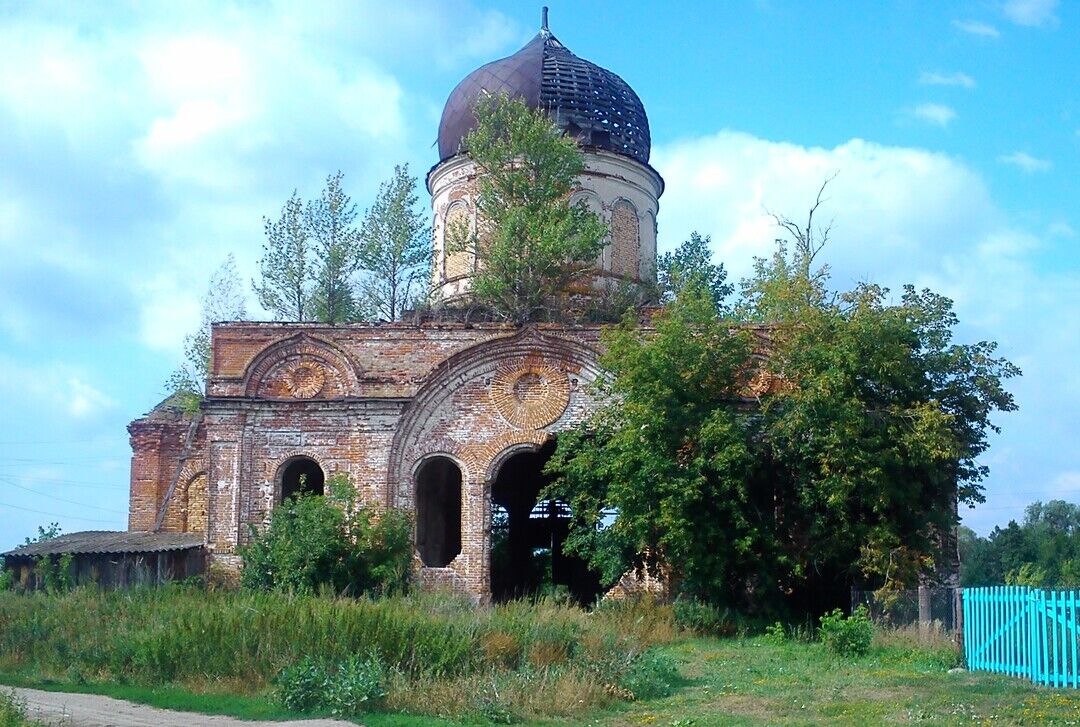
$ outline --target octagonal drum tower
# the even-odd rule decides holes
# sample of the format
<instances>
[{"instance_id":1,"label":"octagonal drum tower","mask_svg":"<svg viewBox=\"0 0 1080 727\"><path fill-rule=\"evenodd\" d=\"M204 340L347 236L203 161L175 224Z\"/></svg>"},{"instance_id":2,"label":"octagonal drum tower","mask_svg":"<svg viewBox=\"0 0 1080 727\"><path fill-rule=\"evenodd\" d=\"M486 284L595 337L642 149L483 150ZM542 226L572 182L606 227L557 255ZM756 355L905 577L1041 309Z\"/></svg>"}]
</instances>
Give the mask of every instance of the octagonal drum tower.
<instances>
[{"instance_id":1,"label":"octagonal drum tower","mask_svg":"<svg viewBox=\"0 0 1080 727\"><path fill-rule=\"evenodd\" d=\"M444 300L452 301L468 293L477 258L469 251L447 249L447 227L464 221L475 232L476 218L476 169L463 150L463 140L476 123L473 110L481 94L503 94L522 99L529 107L543 109L559 128L579 142L585 153L585 171L579 178L571 202L584 201L610 228L609 240L596 263L596 281L623 281L638 282L655 279L658 199L665 188L661 176L648 164L651 146L649 124L642 103L631 87L619 76L573 54L547 28L546 8L541 30L527 45L511 56L484 65L466 76L451 93L441 117L438 139L440 162L428 173L427 186L432 198L435 257L433 284Z\"/></svg>"}]
</instances>

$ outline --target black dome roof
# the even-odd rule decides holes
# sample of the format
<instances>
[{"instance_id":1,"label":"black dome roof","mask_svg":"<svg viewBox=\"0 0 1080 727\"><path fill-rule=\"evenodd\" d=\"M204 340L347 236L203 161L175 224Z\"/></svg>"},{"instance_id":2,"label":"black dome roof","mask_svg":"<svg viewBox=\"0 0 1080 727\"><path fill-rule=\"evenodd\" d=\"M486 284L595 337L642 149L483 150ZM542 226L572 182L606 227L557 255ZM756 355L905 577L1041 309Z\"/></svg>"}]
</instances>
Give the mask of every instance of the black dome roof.
<instances>
[{"instance_id":1,"label":"black dome roof","mask_svg":"<svg viewBox=\"0 0 1080 727\"><path fill-rule=\"evenodd\" d=\"M559 126L586 146L596 147L628 156L644 164L648 163L651 146L649 126L643 105L634 90L617 75L575 55L550 33L545 24L537 36L514 55L487 64L472 72L455 87L446 103L440 123L438 141L440 162L459 153L463 139L476 123L473 112L478 95L483 91L493 94L505 93L513 97L521 97L531 108L544 108Z\"/></svg>"}]
</instances>

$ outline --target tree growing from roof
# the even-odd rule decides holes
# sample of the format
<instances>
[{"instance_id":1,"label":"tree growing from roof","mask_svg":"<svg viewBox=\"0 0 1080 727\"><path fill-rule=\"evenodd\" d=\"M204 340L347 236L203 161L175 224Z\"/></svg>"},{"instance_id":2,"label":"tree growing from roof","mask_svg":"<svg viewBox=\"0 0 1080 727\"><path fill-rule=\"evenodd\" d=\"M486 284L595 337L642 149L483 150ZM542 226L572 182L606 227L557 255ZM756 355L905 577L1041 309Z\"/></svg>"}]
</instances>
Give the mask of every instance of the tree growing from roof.
<instances>
[{"instance_id":1,"label":"tree growing from roof","mask_svg":"<svg viewBox=\"0 0 1080 727\"><path fill-rule=\"evenodd\" d=\"M477 230L470 231L461 226L448 231L451 247L475 254L477 264L471 287L474 299L506 320L518 323L554 317L560 298L585 277L603 247L607 228L583 203L571 204L569 199L576 179L584 169L584 156L574 139L563 135L543 111L529 108L522 100L499 95L480 98L475 109L477 125L464 139L463 148L476 165L478 174Z\"/></svg>"},{"instance_id":2,"label":"tree growing from roof","mask_svg":"<svg viewBox=\"0 0 1080 727\"><path fill-rule=\"evenodd\" d=\"M669 303L675 300L680 293L690 288L698 288L706 292L718 311L722 308L725 300L734 290L733 286L727 282L727 273L722 263L713 263L710 245L712 239L708 236L702 237L697 231L693 231L689 239L683 242L676 250L663 254L659 259L657 265L657 283L661 303Z\"/></svg>"},{"instance_id":3,"label":"tree growing from roof","mask_svg":"<svg viewBox=\"0 0 1080 727\"><path fill-rule=\"evenodd\" d=\"M649 558L665 563L682 592L746 609L829 608L844 600L852 582L902 587L932 566L938 545L935 535L956 525L956 505L979 502L986 470L976 459L986 448L992 413L1016 408L1003 383L1020 371L994 354L994 343L954 344L951 336L957 321L948 298L907 287L896 302L883 287L863 284L840 294L829 290L827 269L813 263L827 236L811 227L812 217L743 283L739 305L719 311L707 285L691 285L681 290L646 332L631 320L607 333L601 364L611 373L607 388L611 401L578 431L562 436L550 467L558 479L543 496L568 501L575 516L566 549L586 557L610 579L632 566L649 565Z\"/></svg>"},{"instance_id":4,"label":"tree growing from roof","mask_svg":"<svg viewBox=\"0 0 1080 727\"><path fill-rule=\"evenodd\" d=\"M305 224L311 239L315 274L312 299L314 317L320 322L334 324L357 320L360 316L360 310L353 292L354 284L353 277L361 265L360 234L354 224L357 215L356 206L342 188L343 175L340 171L327 177L326 185L319 198L308 202L305 211Z\"/></svg>"},{"instance_id":5,"label":"tree growing from roof","mask_svg":"<svg viewBox=\"0 0 1080 727\"><path fill-rule=\"evenodd\" d=\"M283 205L279 219L264 218L264 229L265 239L262 256L259 262L259 280L251 283L261 306L272 314L276 320L300 322L312 320L314 315L313 291L314 271L312 263L312 243L304 212L304 204L296 190Z\"/></svg>"},{"instance_id":6,"label":"tree growing from roof","mask_svg":"<svg viewBox=\"0 0 1080 727\"><path fill-rule=\"evenodd\" d=\"M433 252L430 228L426 214L418 208L418 197L416 193L416 179L409 174L408 166L395 166L392 178L381 184L375 201L366 212L360 228L359 265L367 274L361 285L362 303L375 317L390 321L399 319L404 312L412 307L425 290L430 276Z\"/></svg>"},{"instance_id":7,"label":"tree growing from roof","mask_svg":"<svg viewBox=\"0 0 1080 727\"><path fill-rule=\"evenodd\" d=\"M202 398L210 368L211 344L211 325L216 322L242 320L246 315L246 305L241 282L233 255L229 254L211 277L203 299L200 325L198 329L184 338L184 360L168 379L167 388L179 397L182 408L191 410L197 407Z\"/></svg>"},{"instance_id":8,"label":"tree growing from roof","mask_svg":"<svg viewBox=\"0 0 1080 727\"><path fill-rule=\"evenodd\" d=\"M355 225L356 208L342 187L343 175L340 171L327 177L326 185L318 198L305 203L295 190L283 206L280 216L275 220L264 218L265 242L259 264L259 279L252 284L260 304L278 320L297 322L312 321L334 324L356 320L363 316L354 294L354 277L360 266L360 237Z\"/></svg>"}]
</instances>

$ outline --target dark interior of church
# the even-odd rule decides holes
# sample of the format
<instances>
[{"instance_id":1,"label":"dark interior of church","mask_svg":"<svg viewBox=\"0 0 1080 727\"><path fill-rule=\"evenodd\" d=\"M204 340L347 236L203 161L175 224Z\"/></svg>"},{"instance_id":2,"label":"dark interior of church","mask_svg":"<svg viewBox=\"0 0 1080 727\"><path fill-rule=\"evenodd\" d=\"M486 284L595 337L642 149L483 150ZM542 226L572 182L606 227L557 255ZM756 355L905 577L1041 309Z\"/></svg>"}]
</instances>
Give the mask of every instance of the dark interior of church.
<instances>
[{"instance_id":1,"label":"dark interior of church","mask_svg":"<svg viewBox=\"0 0 1080 727\"><path fill-rule=\"evenodd\" d=\"M462 474L457 464L447 457L432 457L425 461L417 472L416 511L417 522L416 535L416 545L423 563L429 567L445 567L461 552L461 498Z\"/></svg>"},{"instance_id":2,"label":"dark interior of church","mask_svg":"<svg viewBox=\"0 0 1080 727\"><path fill-rule=\"evenodd\" d=\"M493 600L500 601L547 594L563 589L578 602L586 605L594 602L600 592L599 580L582 559L563 553L563 545L568 532L570 511L567 506L554 500L539 501L539 495L551 478L542 472L555 450L556 443L553 438L539 450L514 454L503 463L492 486L492 525L491 588Z\"/></svg>"},{"instance_id":3,"label":"dark interior of church","mask_svg":"<svg viewBox=\"0 0 1080 727\"><path fill-rule=\"evenodd\" d=\"M325 476L320 466L313 459L306 457L296 457L286 464L281 476L281 484L280 489L282 502L290 498L304 493L318 495L324 495Z\"/></svg>"}]
</instances>

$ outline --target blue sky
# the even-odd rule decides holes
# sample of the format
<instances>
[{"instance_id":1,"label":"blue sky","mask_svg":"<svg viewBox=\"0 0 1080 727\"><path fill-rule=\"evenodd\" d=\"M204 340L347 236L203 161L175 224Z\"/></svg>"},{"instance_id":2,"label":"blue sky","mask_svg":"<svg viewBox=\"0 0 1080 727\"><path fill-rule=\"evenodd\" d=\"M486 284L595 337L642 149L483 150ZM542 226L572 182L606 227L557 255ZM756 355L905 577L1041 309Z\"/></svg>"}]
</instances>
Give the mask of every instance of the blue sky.
<instances>
[{"instance_id":1,"label":"blue sky","mask_svg":"<svg viewBox=\"0 0 1080 727\"><path fill-rule=\"evenodd\" d=\"M513 52L535 34L540 20L536 3L398 2L127 3L5 3L0 16L0 549L16 544L43 522L58 521L66 531L125 527L129 456L125 425L163 397L163 382L180 358L183 335L195 327L207 278L230 251L248 278L260 253L262 216L275 214L293 189L314 197L328 173L341 169L353 198L363 207L397 161L422 174L436 161L433 144L443 101L458 80L479 64ZM1003 429L983 461L991 467L986 504L964 514L965 522L983 533L1016 517L1032 499L1080 499L1080 42L1080 4L1040 0L820 3L733 0L725 3L551 2L551 29L573 51L622 75L639 93L650 117L654 165L668 182L658 218L660 250L672 248L694 228L711 235L717 255L738 277L776 236L765 210L801 216L823 178L837 171L824 213L835 220L833 241L823 254L839 287L867 278L887 285L922 284L955 298L962 340L994 339L1026 375L1012 385L1021 411L996 419Z\"/></svg>"}]
</instances>

